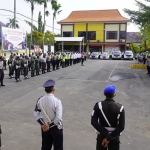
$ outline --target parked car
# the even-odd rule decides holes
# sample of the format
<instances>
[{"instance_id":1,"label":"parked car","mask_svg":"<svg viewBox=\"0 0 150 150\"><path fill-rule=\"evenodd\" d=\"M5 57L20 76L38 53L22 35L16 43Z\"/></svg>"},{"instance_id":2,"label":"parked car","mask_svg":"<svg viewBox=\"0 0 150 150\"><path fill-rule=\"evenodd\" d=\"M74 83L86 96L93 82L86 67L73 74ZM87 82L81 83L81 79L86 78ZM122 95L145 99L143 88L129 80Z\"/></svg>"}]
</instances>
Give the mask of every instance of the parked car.
<instances>
[{"instance_id":1,"label":"parked car","mask_svg":"<svg viewBox=\"0 0 150 150\"><path fill-rule=\"evenodd\" d=\"M90 56L91 59L99 59L100 57L98 52L92 52Z\"/></svg>"},{"instance_id":2,"label":"parked car","mask_svg":"<svg viewBox=\"0 0 150 150\"><path fill-rule=\"evenodd\" d=\"M124 54L124 59L128 59L133 60L133 58L134 56L132 51L130 50L126 50Z\"/></svg>"},{"instance_id":3,"label":"parked car","mask_svg":"<svg viewBox=\"0 0 150 150\"><path fill-rule=\"evenodd\" d=\"M112 54L112 59L121 59L122 57L121 51L113 51Z\"/></svg>"},{"instance_id":4,"label":"parked car","mask_svg":"<svg viewBox=\"0 0 150 150\"><path fill-rule=\"evenodd\" d=\"M110 59L110 57L109 52L103 52L100 57L100 59Z\"/></svg>"}]
</instances>

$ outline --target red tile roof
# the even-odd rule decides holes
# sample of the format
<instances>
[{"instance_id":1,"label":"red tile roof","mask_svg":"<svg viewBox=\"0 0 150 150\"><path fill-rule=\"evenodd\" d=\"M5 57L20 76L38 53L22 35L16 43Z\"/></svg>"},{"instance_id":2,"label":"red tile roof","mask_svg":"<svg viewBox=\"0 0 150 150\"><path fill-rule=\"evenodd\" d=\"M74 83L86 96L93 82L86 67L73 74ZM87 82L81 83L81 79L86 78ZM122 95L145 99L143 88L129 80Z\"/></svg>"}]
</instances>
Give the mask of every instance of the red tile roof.
<instances>
[{"instance_id":1,"label":"red tile roof","mask_svg":"<svg viewBox=\"0 0 150 150\"><path fill-rule=\"evenodd\" d=\"M75 11L71 12L71 14L65 19L58 22L59 24L66 23L80 23L84 22L82 23L88 22L86 23L91 22L130 22L130 19L123 17L117 9L113 9L115 10L93 10L79 11Z\"/></svg>"}]
</instances>

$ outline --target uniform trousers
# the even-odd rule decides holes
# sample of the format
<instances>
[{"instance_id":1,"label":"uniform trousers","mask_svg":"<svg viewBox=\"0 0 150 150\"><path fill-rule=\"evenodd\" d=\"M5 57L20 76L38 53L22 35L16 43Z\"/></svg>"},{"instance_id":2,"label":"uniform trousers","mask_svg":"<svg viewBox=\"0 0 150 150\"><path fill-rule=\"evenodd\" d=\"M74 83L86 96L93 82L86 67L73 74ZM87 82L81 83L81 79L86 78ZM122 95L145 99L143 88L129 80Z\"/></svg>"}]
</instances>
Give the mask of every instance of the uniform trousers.
<instances>
[{"instance_id":1,"label":"uniform trousers","mask_svg":"<svg viewBox=\"0 0 150 150\"><path fill-rule=\"evenodd\" d=\"M60 60L57 59L56 62L56 69L59 69L59 66Z\"/></svg>"},{"instance_id":2,"label":"uniform trousers","mask_svg":"<svg viewBox=\"0 0 150 150\"><path fill-rule=\"evenodd\" d=\"M24 77L28 76L28 66L27 66L23 68L24 70Z\"/></svg>"},{"instance_id":3,"label":"uniform trousers","mask_svg":"<svg viewBox=\"0 0 150 150\"><path fill-rule=\"evenodd\" d=\"M14 67L13 66L9 66L9 76L13 76L14 71Z\"/></svg>"},{"instance_id":4,"label":"uniform trousers","mask_svg":"<svg viewBox=\"0 0 150 150\"><path fill-rule=\"evenodd\" d=\"M63 150L63 132L62 128L60 131L55 125L54 127L50 128L50 130L46 132L43 132L43 129L42 131L42 146L41 150L51 150L53 145L54 149L55 150Z\"/></svg>"},{"instance_id":5,"label":"uniform trousers","mask_svg":"<svg viewBox=\"0 0 150 150\"><path fill-rule=\"evenodd\" d=\"M50 72L50 61L47 61L47 72Z\"/></svg>"},{"instance_id":6,"label":"uniform trousers","mask_svg":"<svg viewBox=\"0 0 150 150\"><path fill-rule=\"evenodd\" d=\"M149 75L150 73L150 66L147 65L147 69Z\"/></svg>"},{"instance_id":7,"label":"uniform trousers","mask_svg":"<svg viewBox=\"0 0 150 150\"><path fill-rule=\"evenodd\" d=\"M106 147L106 148L102 146L102 142L104 138L101 134L98 134L97 139L97 141L96 150L119 150L120 148L120 141L118 136L117 138L112 140L112 141L109 142L108 147Z\"/></svg>"},{"instance_id":8,"label":"uniform trousers","mask_svg":"<svg viewBox=\"0 0 150 150\"><path fill-rule=\"evenodd\" d=\"M6 66L6 60L2 61L4 62L4 66L5 70L7 69Z\"/></svg>"},{"instance_id":9,"label":"uniform trousers","mask_svg":"<svg viewBox=\"0 0 150 150\"><path fill-rule=\"evenodd\" d=\"M46 62L42 62L42 73L45 73L46 67Z\"/></svg>"},{"instance_id":10,"label":"uniform trousers","mask_svg":"<svg viewBox=\"0 0 150 150\"><path fill-rule=\"evenodd\" d=\"M53 60L52 64L53 66L53 72L55 70L56 64L56 60Z\"/></svg>"},{"instance_id":11,"label":"uniform trousers","mask_svg":"<svg viewBox=\"0 0 150 150\"><path fill-rule=\"evenodd\" d=\"M1 83L0 84L3 85L4 73L3 69L0 69L0 81Z\"/></svg>"},{"instance_id":12,"label":"uniform trousers","mask_svg":"<svg viewBox=\"0 0 150 150\"><path fill-rule=\"evenodd\" d=\"M31 61L28 61L29 72L31 69Z\"/></svg>"},{"instance_id":13,"label":"uniform trousers","mask_svg":"<svg viewBox=\"0 0 150 150\"><path fill-rule=\"evenodd\" d=\"M70 65L72 65L72 59L70 57Z\"/></svg>"},{"instance_id":14,"label":"uniform trousers","mask_svg":"<svg viewBox=\"0 0 150 150\"><path fill-rule=\"evenodd\" d=\"M20 68L16 69L15 70L15 77L16 81L18 79L20 79Z\"/></svg>"},{"instance_id":15,"label":"uniform trousers","mask_svg":"<svg viewBox=\"0 0 150 150\"><path fill-rule=\"evenodd\" d=\"M83 65L84 59L85 58L81 58L81 65Z\"/></svg>"}]
</instances>

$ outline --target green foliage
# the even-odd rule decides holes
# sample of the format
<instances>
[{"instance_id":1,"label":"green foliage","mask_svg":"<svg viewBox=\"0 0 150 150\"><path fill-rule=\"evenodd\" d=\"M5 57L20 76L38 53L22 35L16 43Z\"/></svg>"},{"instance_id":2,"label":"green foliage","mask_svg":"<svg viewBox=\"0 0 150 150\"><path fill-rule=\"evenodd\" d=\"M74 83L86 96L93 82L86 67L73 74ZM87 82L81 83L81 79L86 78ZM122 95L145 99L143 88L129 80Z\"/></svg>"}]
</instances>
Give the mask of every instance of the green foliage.
<instances>
[{"instance_id":1,"label":"green foliage","mask_svg":"<svg viewBox=\"0 0 150 150\"><path fill-rule=\"evenodd\" d=\"M38 31L41 32L42 32L42 30L43 24L42 26L43 22L42 24L42 17L41 12L40 10L38 17Z\"/></svg>"},{"instance_id":2,"label":"green foliage","mask_svg":"<svg viewBox=\"0 0 150 150\"><path fill-rule=\"evenodd\" d=\"M14 20L14 18L9 18L8 17L9 21L6 25L6 27L15 28L19 28L19 25L17 20ZM16 27L15 25L16 22Z\"/></svg>"},{"instance_id":3,"label":"green foliage","mask_svg":"<svg viewBox=\"0 0 150 150\"><path fill-rule=\"evenodd\" d=\"M60 5L62 4L57 3L57 0L51 0L51 2L53 13L53 19L56 19L56 15L61 13L63 11L61 10L60 10L62 6Z\"/></svg>"},{"instance_id":4,"label":"green foliage","mask_svg":"<svg viewBox=\"0 0 150 150\"><path fill-rule=\"evenodd\" d=\"M136 4L136 6L140 7L139 8L139 11L131 10L125 8L124 11L126 13L131 17L132 22L133 22L141 26L143 26L150 23L150 18L149 20L150 16L150 6L148 6L136 0L135 0ZM149 0L144 0L149 2L150 2Z\"/></svg>"},{"instance_id":5,"label":"green foliage","mask_svg":"<svg viewBox=\"0 0 150 150\"><path fill-rule=\"evenodd\" d=\"M35 45L41 45L43 40L44 35L42 35L44 34L35 30L32 32L32 46ZM27 41L29 44L30 40L30 34L28 34L27 37Z\"/></svg>"},{"instance_id":6,"label":"green foliage","mask_svg":"<svg viewBox=\"0 0 150 150\"><path fill-rule=\"evenodd\" d=\"M44 40L44 44L49 45L50 45L50 44L55 42L54 36L50 31L46 31L45 33Z\"/></svg>"},{"instance_id":7,"label":"green foliage","mask_svg":"<svg viewBox=\"0 0 150 150\"><path fill-rule=\"evenodd\" d=\"M61 34L54 34L54 37L61 37Z\"/></svg>"},{"instance_id":8,"label":"green foliage","mask_svg":"<svg viewBox=\"0 0 150 150\"><path fill-rule=\"evenodd\" d=\"M25 21L30 27L32 24L32 28L33 30L37 30L37 28L33 23L33 26L32 23L29 21L25 20Z\"/></svg>"},{"instance_id":9,"label":"green foliage","mask_svg":"<svg viewBox=\"0 0 150 150\"><path fill-rule=\"evenodd\" d=\"M135 43L134 43L130 45L129 48L129 49L133 51L133 53L137 53L140 52L140 48L139 45L138 45Z\"/></svg>"},{"instance_id":10,"label":"green foliage","mask_svg":"<svg viewBox=\"0 0 150 150\"><path fill-rule=\"evenodd\" d=\"M144 4L136 0L135 0L136 4L136 6L140 7L139 8L139 11L131 10L125 8L124 11L126 13L131 17L132 22L133 22L140 26L140 28L142 36L142 46L141 50L145 51L146 50L150 47L150 41L149 43L150 39L150 18L149 20L150 16L150 6ZM150 2L150 0L145 0L146 2Z\"/></svg>"}]
</instances>

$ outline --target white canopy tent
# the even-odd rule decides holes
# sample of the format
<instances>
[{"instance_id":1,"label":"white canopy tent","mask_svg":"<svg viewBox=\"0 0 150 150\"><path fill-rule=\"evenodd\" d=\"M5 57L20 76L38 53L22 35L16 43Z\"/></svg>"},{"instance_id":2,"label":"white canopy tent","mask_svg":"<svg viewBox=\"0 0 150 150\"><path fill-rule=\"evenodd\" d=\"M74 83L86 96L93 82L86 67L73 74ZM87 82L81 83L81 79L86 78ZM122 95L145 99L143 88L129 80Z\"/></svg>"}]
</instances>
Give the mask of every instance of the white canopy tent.
<instances>
[{"instance_id":1,"label":"white canopy tent","mask_svg":"<svg viewBox=\"0 0 150 150\"><path fill-rule=\"evenodd\" d=\"M55 41L58 42L62 42L62 53L64 50L64 42L79 42L80 46L80 53L82 50L81 51L82 47L82 43L84 48L84 37L55 37Z\"/></svg>"}]
</instances>

